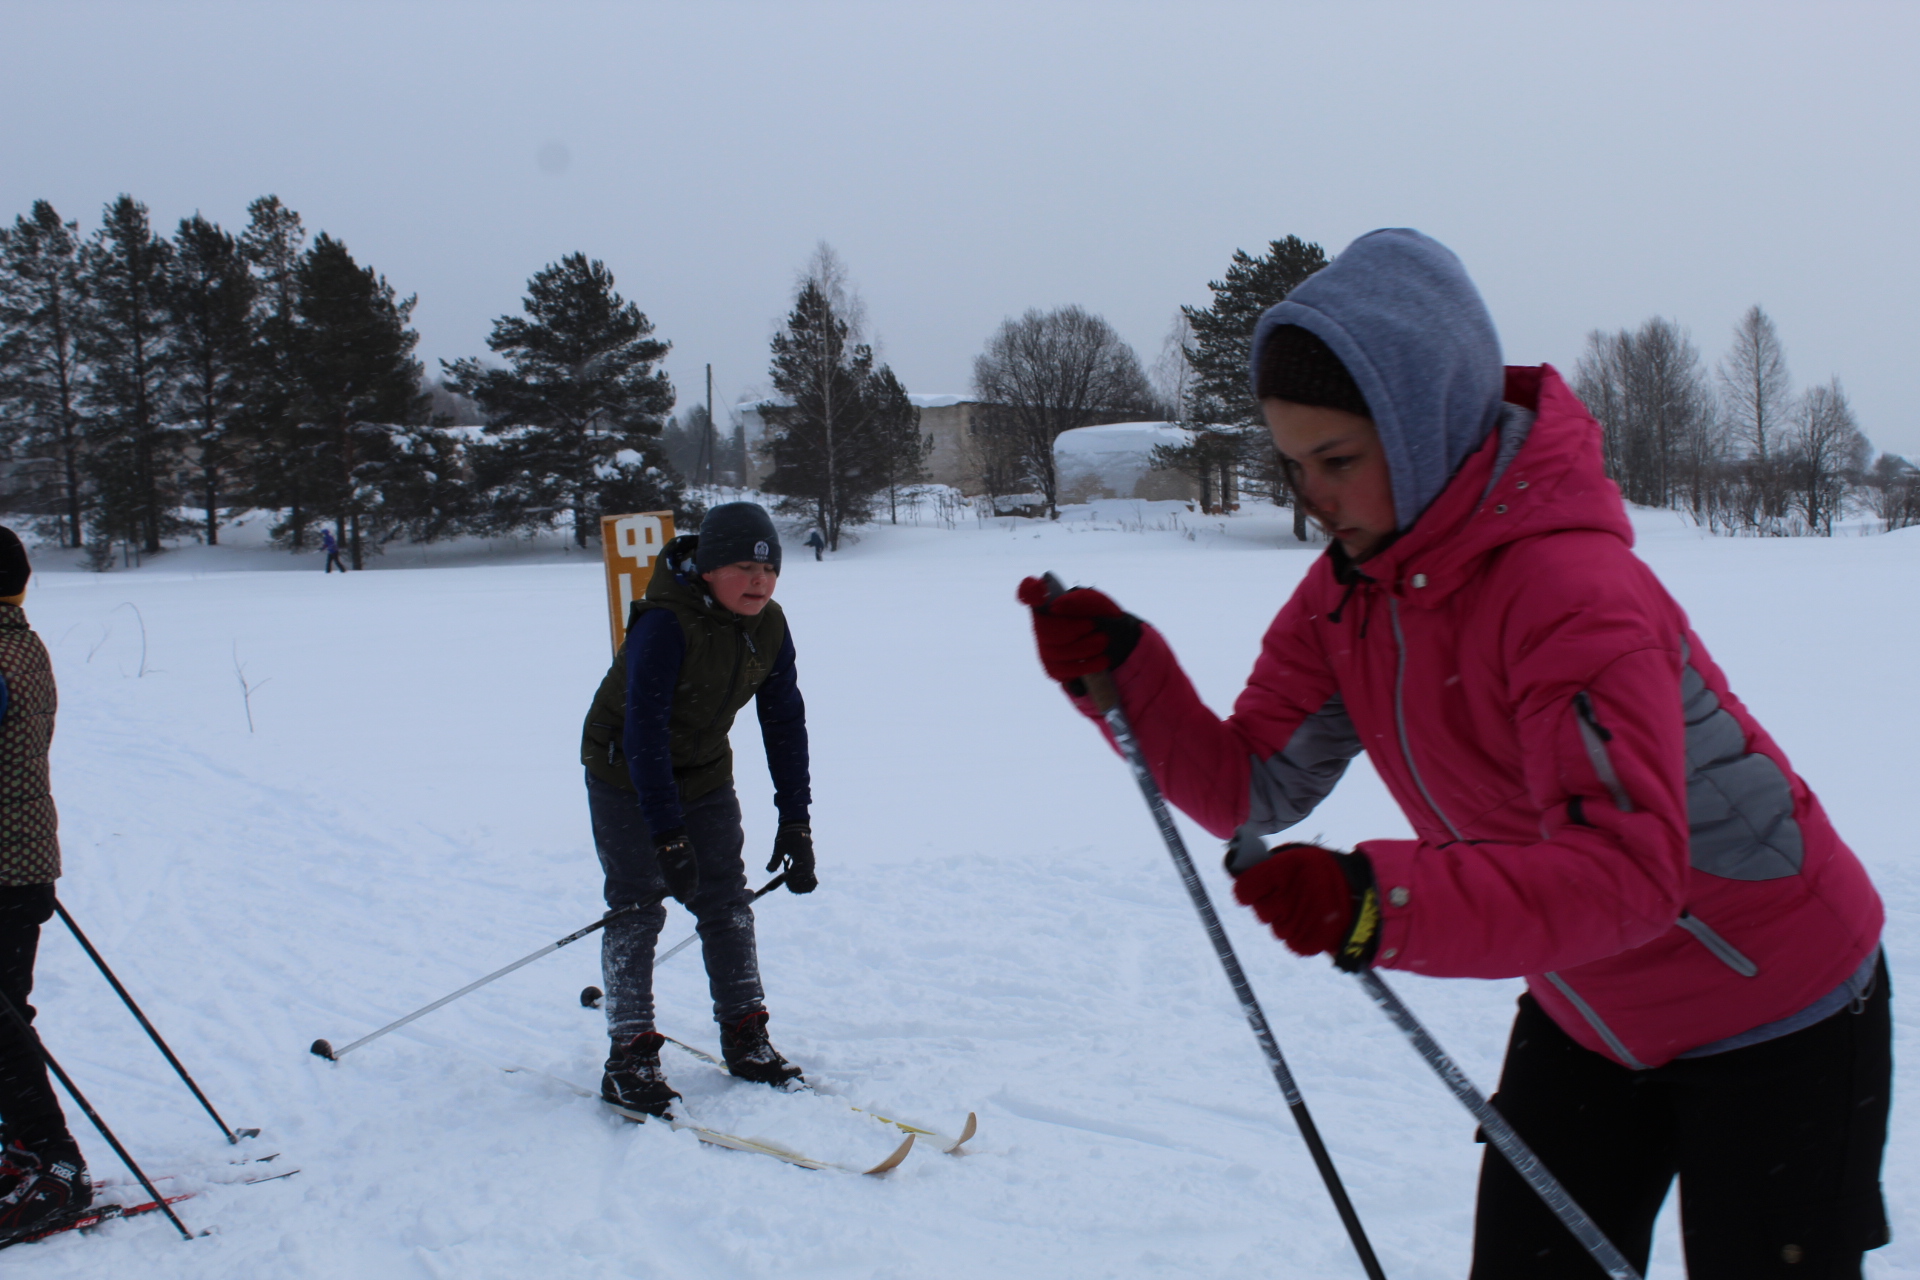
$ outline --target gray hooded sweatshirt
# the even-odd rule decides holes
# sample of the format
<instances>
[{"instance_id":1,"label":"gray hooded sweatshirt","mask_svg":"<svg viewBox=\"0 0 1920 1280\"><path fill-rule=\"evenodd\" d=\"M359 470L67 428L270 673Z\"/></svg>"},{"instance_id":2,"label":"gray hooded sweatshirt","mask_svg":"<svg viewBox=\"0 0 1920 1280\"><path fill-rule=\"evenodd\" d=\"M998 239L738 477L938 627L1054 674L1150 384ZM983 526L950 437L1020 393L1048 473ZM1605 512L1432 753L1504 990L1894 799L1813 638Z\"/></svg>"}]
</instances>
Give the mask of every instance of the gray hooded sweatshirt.
<instances>
[{"instance_id":1,"label":"gray hooded sweatshirt","mask_svg":"<svg viewBox=\"0 0 1920 1280\"><path fill-rule=\"evenodd\" d=\"M1254 332L1250 373L1257 389L1260 355L1271 332L1280 325L1299 325L1322 339L1350 372L1367 404L1387 457L1398 528L1408 529L1500 420L1505 365L1490 314L1458 258L1435 240L1410 229L1382 229L1364 235L1260 317Z\"/></svg>"}]
</instances>

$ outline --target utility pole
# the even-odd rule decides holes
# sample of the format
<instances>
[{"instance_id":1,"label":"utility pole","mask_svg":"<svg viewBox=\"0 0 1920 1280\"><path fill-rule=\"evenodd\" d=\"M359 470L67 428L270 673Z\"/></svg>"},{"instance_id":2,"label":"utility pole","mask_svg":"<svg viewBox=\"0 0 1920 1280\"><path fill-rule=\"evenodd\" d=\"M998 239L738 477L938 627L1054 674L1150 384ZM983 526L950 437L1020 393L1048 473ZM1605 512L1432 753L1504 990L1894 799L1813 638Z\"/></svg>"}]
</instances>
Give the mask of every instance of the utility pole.
<instances>
[{"instance_id":1,"label":"utility pole","mask_svg":"<svg viewBox=\"0 0 1920 1280\"><path fill-rule=\"evenodd\" d=\"M706 384L707 418L702 447L706 465L706 483L710 486L714 483L715 475L716 427L713 415L713 390L712 367L709 362L706 366Z\"/></svg>"}]
</instances>

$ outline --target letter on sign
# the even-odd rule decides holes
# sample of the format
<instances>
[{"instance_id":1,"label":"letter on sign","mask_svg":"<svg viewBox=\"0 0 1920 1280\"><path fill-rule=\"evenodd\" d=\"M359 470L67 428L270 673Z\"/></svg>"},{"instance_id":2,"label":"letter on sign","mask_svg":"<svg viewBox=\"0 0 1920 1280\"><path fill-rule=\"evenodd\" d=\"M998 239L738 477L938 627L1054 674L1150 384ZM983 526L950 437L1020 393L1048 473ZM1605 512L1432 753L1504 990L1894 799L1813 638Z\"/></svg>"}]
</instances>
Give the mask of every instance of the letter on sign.
<instances>
[{"instance_id":1,"label":"letter on sign","mask_svg":"<svg viewBox=\"0 0 1920 1280\"><path fill-rule=\"evenodd\" d=\"M624 639L629 611L634 600L643 597L652 575L657 557L675 534L671 512L650 512L602 517L601 528L612 642L616 652Z\"/></svg>"}]
</instances>

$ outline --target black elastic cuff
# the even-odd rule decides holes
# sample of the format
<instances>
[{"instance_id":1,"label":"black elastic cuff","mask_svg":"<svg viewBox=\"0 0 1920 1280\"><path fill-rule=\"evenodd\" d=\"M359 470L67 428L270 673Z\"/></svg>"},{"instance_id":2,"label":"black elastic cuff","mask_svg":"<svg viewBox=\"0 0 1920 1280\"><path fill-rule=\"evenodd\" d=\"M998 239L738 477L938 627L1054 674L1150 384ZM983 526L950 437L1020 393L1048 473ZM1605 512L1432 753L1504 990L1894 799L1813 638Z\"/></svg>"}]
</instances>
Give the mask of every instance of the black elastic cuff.
<instances>
[{"instance_id":1,"label":"black elastic cuff","mask_svg":"<svg viewBox=\"0 0 1920 1280\"><path fill-rule=\"evenodd\" d=\"M1123 613L1116 616L1097 619L1095 625L1107 638L1108 671L1116 670L1131 654L1139 642L1144 624L1141 619L1131 614Z\"/></svg>"},{"instance_id":2,"label":"black elastic cuff","mask_svg":"<svg viewBox=\"0 0 1920 1280\"><path fill-rule=\"evenodd\" d=\"M1334 856L1349 884L1353 916L1347 935L1333 953L1333 963L1344 972L1358 972L1370 967L1378 948L1383 922L1376 882L1369 859L1362 853L1335 852Z\"/></svg>"}]
</instances>

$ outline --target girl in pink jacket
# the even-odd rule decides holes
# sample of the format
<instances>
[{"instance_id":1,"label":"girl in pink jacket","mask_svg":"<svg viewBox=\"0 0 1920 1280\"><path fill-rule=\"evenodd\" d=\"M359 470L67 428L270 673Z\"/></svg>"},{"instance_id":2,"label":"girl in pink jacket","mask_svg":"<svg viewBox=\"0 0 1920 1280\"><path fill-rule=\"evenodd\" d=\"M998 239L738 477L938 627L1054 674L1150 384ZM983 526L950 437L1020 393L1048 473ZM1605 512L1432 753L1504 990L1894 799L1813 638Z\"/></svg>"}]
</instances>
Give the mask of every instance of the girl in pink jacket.
<instances>
[{"instance_id":1,"label":"girl in pink jacket","mask_svg":"<svg viewBox=\"0 0 1920 1280\"><path fill-rule=\"evenodd\" d=\"M1048 672L1064 682L1109 669L1154 775L1170 801L1224 839L1237 894L1296 953L1439 976L1527 979L1494 1103L1615 1244L1644 1271L1655 1217L1676 1174L1690 1277L1858 1277L1863 1253L1889 1238L1879 1182L1891 1078L1889 986L1879 947L1883 908L1864 870L1780 749L1737 699L1679 607L1635 554L1621 495L1602 470L1600 428L1551 366L1504 368L1491 318L1456 257L1412 230L1367 234L1260 319L1251 347L1254 389L1298 495L1333 542L1270 625L1249 682L1224 722L1202 703L1161 636L1096 591L1080 588L1046 604L1038 581L1023 584ZM1474 1278L1599 1276L1596 1265L1496 1152L1481 1168ZM1363 750L1406 814L1416 838L1365 841L1351 852L1260 839L1303 821Z\"/></svg>"}]
</instances>

